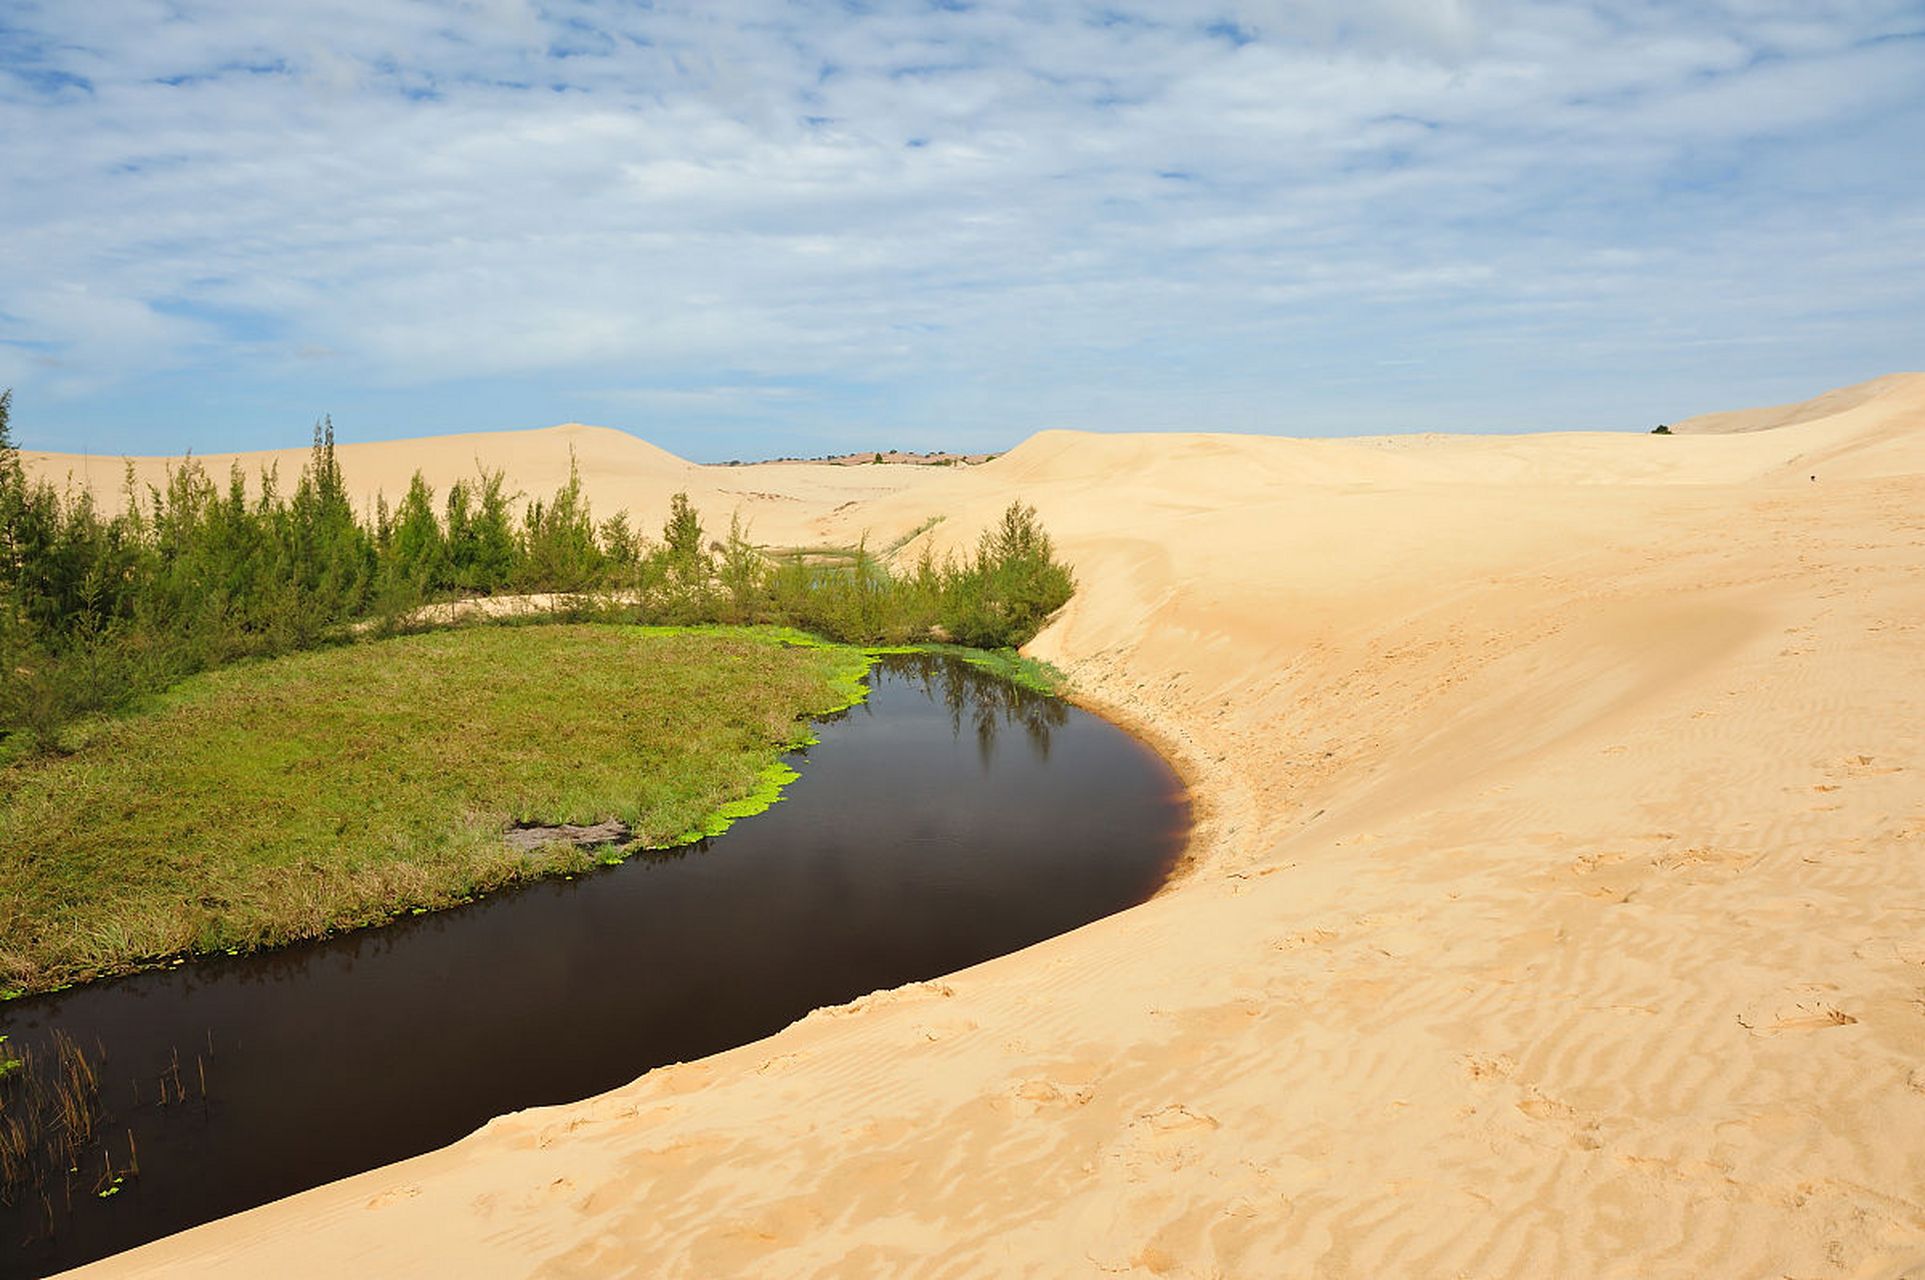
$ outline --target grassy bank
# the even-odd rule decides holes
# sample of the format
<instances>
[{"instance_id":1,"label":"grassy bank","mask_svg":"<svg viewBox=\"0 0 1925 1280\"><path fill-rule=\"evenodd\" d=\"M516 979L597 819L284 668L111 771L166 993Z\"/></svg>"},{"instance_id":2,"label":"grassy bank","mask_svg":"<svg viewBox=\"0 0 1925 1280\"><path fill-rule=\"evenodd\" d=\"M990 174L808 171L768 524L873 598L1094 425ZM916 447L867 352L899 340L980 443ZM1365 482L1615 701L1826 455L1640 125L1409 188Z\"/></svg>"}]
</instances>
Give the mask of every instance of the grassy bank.
<instances>
[{"instance_id":1,"label":"grassy bank","mask_svg":"<svg viewBox=\"0 0 1925 1280\"><path fill-rule=\"evenodd\" d=\"M93 721L71 733L72 755L20 758L0 770L0 989L18 995L131 968L178 953L265 946L383 920L411 908L447 905L514 880L582 867L596 856L567 846L519 854L501 839L509 824L587 824L618 817L648 846L715 829L769 799L784 776L778 756L808 737L807 719L855 701L867 660L853 648L785 646L772 632L719 629L697 634L624 626L467 627L226 667L185 681L135 716Z\"/></svg>"}]
</instances>

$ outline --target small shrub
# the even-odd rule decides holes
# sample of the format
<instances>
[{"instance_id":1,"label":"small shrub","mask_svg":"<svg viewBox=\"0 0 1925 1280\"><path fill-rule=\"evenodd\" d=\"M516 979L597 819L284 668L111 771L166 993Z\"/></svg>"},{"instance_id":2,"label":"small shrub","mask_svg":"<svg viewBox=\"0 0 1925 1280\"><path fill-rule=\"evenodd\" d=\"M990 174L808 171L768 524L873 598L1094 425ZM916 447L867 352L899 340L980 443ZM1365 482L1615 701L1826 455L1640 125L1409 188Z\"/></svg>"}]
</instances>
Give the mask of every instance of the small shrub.
<instances>
[{"instance_id":1,"label":"small shrub","mask_svg":"<svg viewBox=\"0 0 1925 1280\"><path fill-rule=\"evenodd\" d=\"M946 571L939 614L942 627L956 643L979 648L1016 648L1032 639L1052 614L1074 593L1074 579L1068 567L1055 560L1052 542L1041 527L1034 509L1016 501L1006 510L999 526L984 533L973 558Z\"/></svg>"}]
</instances>

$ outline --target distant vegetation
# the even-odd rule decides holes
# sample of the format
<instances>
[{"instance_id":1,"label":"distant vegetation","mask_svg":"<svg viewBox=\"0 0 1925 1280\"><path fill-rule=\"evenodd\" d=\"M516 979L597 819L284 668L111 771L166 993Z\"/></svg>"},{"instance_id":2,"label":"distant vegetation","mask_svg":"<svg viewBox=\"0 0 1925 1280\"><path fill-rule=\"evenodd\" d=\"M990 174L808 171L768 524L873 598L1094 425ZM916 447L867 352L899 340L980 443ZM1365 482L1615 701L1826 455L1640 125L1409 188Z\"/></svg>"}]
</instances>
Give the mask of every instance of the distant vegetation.
<instances>
[{"instance_id":1,"label":"distant vegetation","mask_svg":"<svg viewBox=\"0 0 1925 1280\"><path fill-rule=\"evenodd\" d=\"M829 555L766 555L733 519L725 537L712 538L685 495L675 495L659 542L635 530L623 512L597 522L574 474L556 494L521 505L500 472L484 472L438 497L418 473L396 507L381 501L365 519L353 510L335 452L331 422L316 424L311 458L288 493L273 472L262 474L252 496L238 467L220 482L191 458L172 471L164 488L136 489L130 468L124 507L108 515L86 494L28 482L8 429L11 394L0 395L0 755L58 747L65 725L237 659L295 652L355 637L414 629L424 603L495 594L558 593L575 598L580 610L642 623L771 623L795 626L841 642L894 644L932 639L983 648L1019 647L1070 597L1075 583L1030 508L1014 503L970 555L938 562L928 553L901 571L860 545Z\"/></svg>"}]
</instances>

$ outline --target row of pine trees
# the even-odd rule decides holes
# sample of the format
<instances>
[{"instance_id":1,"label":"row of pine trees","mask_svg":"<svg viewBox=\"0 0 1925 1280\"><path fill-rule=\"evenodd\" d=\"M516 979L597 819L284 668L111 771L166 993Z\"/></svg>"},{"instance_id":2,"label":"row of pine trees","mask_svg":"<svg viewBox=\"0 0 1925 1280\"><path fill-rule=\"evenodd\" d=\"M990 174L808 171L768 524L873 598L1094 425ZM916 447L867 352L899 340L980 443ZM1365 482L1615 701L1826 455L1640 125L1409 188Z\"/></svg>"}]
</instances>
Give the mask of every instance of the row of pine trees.
<instances>
[{"instance_id":1,"label":"row of pine trees","mask_svg":"<svg viewBox=\"0 0 1925 1280\"><path fill-rule=\"evenodd\" d=\"M328 419L316 424L311 456L290 492L266 472L251 495L238 467L220 484L192 459L170 472L166 485L137 492L131 470L123 509L104 513L88 494L28 480L10 432L11 392L0 394L0 754L59 747L64 727L80 716L119 709L192 673L244 658L273 655L421 626L427 602L503 594L563 594L576 612L646 622L781 623L853 643L898 643L936 638L984 648L1022 645L1069 596L1074 584L1031 509L1015 504L970 555L938 563L927 553L903 572L861 547L840 556L768 556L733 521L726 537L711 540L685 495L675 495L659 541L634 530L624 513L596 522L575 475L557 493L522 505L499 471L456 483L439 499L418 473L395 508L381 500L364 520L349 500Z\"/></svg>"}]
</instances>

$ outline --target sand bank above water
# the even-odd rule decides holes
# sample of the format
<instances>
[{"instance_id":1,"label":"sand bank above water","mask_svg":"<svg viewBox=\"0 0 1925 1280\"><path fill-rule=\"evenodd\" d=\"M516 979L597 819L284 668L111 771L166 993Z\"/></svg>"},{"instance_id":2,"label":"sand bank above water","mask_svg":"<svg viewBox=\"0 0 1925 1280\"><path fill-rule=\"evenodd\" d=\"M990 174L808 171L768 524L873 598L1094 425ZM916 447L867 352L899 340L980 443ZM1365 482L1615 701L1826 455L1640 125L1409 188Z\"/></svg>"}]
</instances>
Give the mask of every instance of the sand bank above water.
<instances>
[{"instance_id":1,"label":"sand bank above water","mask_svg":"<svg viewBox=\"0 0 1925 1280\"><path fill-rule=\"evenodd\" d=\"M1032 650L1068 670L1088 703L1147 732L1188 773L1202 811L1190 874L1150 904L955 976L818 1012L767 1041L647 1077L587 1103L503 1117L456 1146L194 1231L98 1266L99 1275L1049 1275L1898 1276L1925 1265L1925 376L1909 374L1791 410L1676 425L1677 436L1404 437L1345 441L1046 433L981 468L692 467L622 435L584 428L344 448L350 482L398 493L417 466L442 486L482 457L537 494L565 475L571 441L598 510L630 506L646 527L684 487L715 521L739 505L766 542L890 540L939 513L937 548L966 544L1015 495L1035 504L1078 570L1083 589Z\"/></svg>"}]
</instances>

